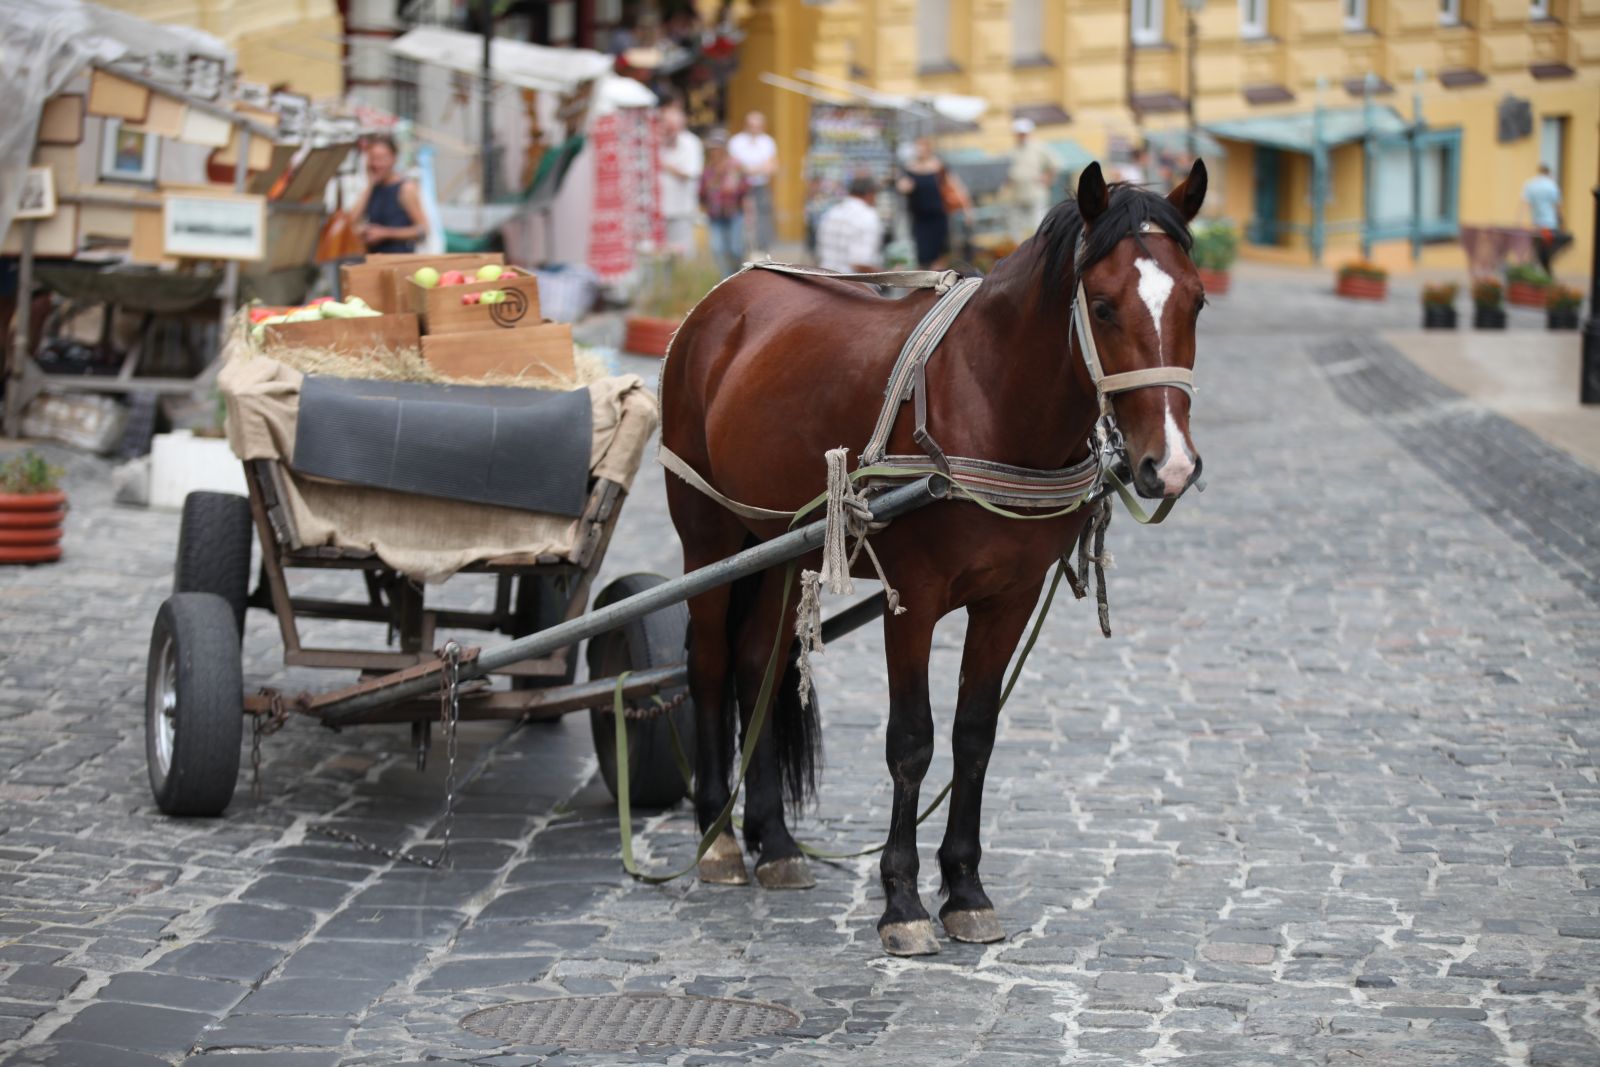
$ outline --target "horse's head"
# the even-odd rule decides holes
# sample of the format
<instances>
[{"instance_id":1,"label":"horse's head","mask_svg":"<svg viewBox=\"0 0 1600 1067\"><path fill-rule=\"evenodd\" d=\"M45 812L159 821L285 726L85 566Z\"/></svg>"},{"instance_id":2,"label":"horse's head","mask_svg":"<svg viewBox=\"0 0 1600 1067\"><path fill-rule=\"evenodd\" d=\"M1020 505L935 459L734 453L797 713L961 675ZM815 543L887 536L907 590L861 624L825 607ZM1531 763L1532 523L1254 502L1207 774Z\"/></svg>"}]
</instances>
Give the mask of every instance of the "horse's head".
<instances>
[{"instance_id":1,"label":"horse's head","mask_svg":"<svg viewBox=\"0 0 1600 1067\"><path fill-rule=\"evenodd\" d=\"M1179 377L1194 367L1197 317L1205 302L1203 287L1188 254L1188 223L1197 215L1205 197L1208 172L1197 159L1187 179L1165 197L1128 185L1107 185L1097 162L1088 166L1079 179L1076 203L1084 227L1077 252L1084 322L1090 331L1139 495L1150 498L1178 496L1200 475L1201 462L1189 434L1190 394L1180 385L1159 383L1176 369ZM1141 377L1117 377L1141 370L1155 373Z\"/></svg>"}]
</instances>

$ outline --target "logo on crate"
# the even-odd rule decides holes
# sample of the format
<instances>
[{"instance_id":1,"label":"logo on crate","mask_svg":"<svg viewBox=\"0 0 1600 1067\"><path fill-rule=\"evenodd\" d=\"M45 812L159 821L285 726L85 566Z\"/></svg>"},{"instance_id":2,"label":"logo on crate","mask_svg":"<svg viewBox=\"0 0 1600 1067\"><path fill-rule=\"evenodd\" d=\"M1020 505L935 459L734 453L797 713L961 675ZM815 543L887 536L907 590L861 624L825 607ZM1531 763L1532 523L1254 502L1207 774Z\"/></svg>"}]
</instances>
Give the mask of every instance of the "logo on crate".
<instances>
[{"instance_id":1,"label":"logo on crate","mask_svg":"<svg viewBox=\"0 0 1600 1067\"><path fill-rule=\"evenodd\" d=\"M515 288L503 290L501 300L489 306L491 318L499 326L508 328L514 326L524 318L529 309L529 302L525 293Z\"/></svg>"}]
</instances>

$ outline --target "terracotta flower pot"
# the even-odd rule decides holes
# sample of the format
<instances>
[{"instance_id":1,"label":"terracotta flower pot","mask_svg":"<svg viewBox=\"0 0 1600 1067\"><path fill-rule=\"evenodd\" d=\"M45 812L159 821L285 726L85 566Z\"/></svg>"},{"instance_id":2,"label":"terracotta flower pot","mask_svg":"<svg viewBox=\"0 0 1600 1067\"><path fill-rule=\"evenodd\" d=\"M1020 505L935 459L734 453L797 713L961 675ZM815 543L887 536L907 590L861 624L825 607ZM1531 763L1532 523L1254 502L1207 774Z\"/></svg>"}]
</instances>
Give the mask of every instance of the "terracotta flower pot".
<instances>
[{"instance_id":1,"label":"terracotta flower pot","mask_svg":"<svg viewBox=\"0 0 1600 1067\"><path fill-rule=\"evenodd\" d=\"M1221 296L1228 294L1231 284L1231 274L1227 271L1214 270L1207 268L1198 268L1198 273L1205 292L1209 295Z\"/></svg>"},{"instance_id":2,"label":"terracotta flower pot","mask_svg":"<svg viewBox=\"0 0 1600 1067\"><path fill-rule=\"evenodd\" d=\"M59 491L36 494L0 494L0 564L51 562L61 557L62 526L66 512L66 496Z\"/></svg>"},{"instance_id":3,"label":"terracotta flower pot","mask_svg":"<svg viewBox=\"0 0 1600 1067\"><path fill-rule=\"evenodd\" d=\"M682 320L644 316L627 316L626 321L626 331L622 347L624 351L638 355L660 357L665 356L672 337Z\"/></svg>"},{"instance_id":4,"label":"terracotta flower pot","mask_svg":"<svg viewBox=\"0 0 1600 1067\"><path fill-rule=\"evenodd\" d=\"M1514 306L1544 308L1546 300L1546 286L1520 281L1510 281L1507 288L1507 302Z\"/></svg>"},{"instance_id":5,"label":"terracotta flower pot","mask_svg":"<svg viewBox=\"0 0 1600 1067\"><path fill-rule=\"evenodd\" d=\"M1338 276L1336 288L1337 295L1348 298L1382 301L1387 297L1387 280L1351 274Z\"/></svg>"}]
</instances>

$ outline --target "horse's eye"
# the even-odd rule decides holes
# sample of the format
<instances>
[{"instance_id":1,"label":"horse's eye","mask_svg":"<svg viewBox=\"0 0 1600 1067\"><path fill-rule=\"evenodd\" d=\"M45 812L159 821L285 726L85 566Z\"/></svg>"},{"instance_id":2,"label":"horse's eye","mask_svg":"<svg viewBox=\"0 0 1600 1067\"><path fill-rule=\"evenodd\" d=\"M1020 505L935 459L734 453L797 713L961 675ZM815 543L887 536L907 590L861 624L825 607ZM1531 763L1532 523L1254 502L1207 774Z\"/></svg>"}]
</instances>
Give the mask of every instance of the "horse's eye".
<instances>
[{"instance_id":1,"label":"horse's eye","mask_svg":"<svg viewBox=\"0 0 1600 1067\"><path fill-rule=\"evenodd\" d=\"M1099 301L1093 304L1093 311L1096 317L1102 321L1109 323L1115 321L1115 315L1114 310L1109 302Z\"/></svg>"}]
</instances>

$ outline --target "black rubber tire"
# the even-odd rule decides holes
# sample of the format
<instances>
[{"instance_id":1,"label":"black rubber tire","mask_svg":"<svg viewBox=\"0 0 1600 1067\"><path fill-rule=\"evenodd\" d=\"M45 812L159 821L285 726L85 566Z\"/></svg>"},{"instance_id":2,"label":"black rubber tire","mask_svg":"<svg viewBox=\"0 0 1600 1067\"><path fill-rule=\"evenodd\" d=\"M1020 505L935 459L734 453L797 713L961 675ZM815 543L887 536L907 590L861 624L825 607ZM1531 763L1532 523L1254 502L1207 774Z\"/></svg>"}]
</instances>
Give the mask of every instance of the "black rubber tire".
<instances>
[{"instance_id":1,"label":"black rubber tire","mask_svg":"<svg viewBox=\"0 0 1600 1067\"><path fill-rule=\"evenodd\" d=\"M673 754L671 717L692 767L695 756L695 715L692 702L687 699L668 715L628 723L631 804L640 807L668 807L687 795L687 787ZM590 680L613 679L625 670L640 670L684 661L688 620L688 606L679 601L589 641L587 653ZM590 710L591 729L602 776L613 797L617 796L617 763L613 714L609 711ZM624 576L608 585L594 602L595 610L663 583L666 579L658 575L641 573ZM664 690L660 695L663 700L673 700L681 690Z\"/></svg>"},{"instance_id":2,"label":"black rubber tire","mask_svg":"<svg viewBox=\"0 0 1600 1067\"><path fill-rule=\"evenodd\" d=\"M236 620L236 633L243 634L250 573L253 524L248 499L234 494L214 492L192 492L184 499L174 579L174 593L207 593L219 596L230 605Z\"/></svg>"},{"instance_id":3,"label":"black rubber tire","mask_svg":"<svg viewBox=\"0 0 1600 1067\"><path fill-rule=\"evenodd\" d=\"M218 816L228 807L238 781L243 725L243 688L240 645L231 608L220 596L207 593L178 593L161 604L152 632L147 669L145 725L147 761L153 795L160 810L168 815ZM159 721L167 692L172 695L171 712L173 727L166 769L162 765Z\"/></svg>"},{"instance_id":4,"label":"black rubber tire","mask_svg":"<svg viewBox=\"0 0 1600 1067\"><path fill-rule=\"evenodd\" d=\"M528 574L517 578L516 601L517 618L511 632L511 637L518 638L553 627L564 620L569 600L562 588L562 579L544 574ZM511 689L519 690L572 684L576 676L579 652L574 646L564 676L541 678L528 677L511 679Z\"/></svg>"}]
</instances>

